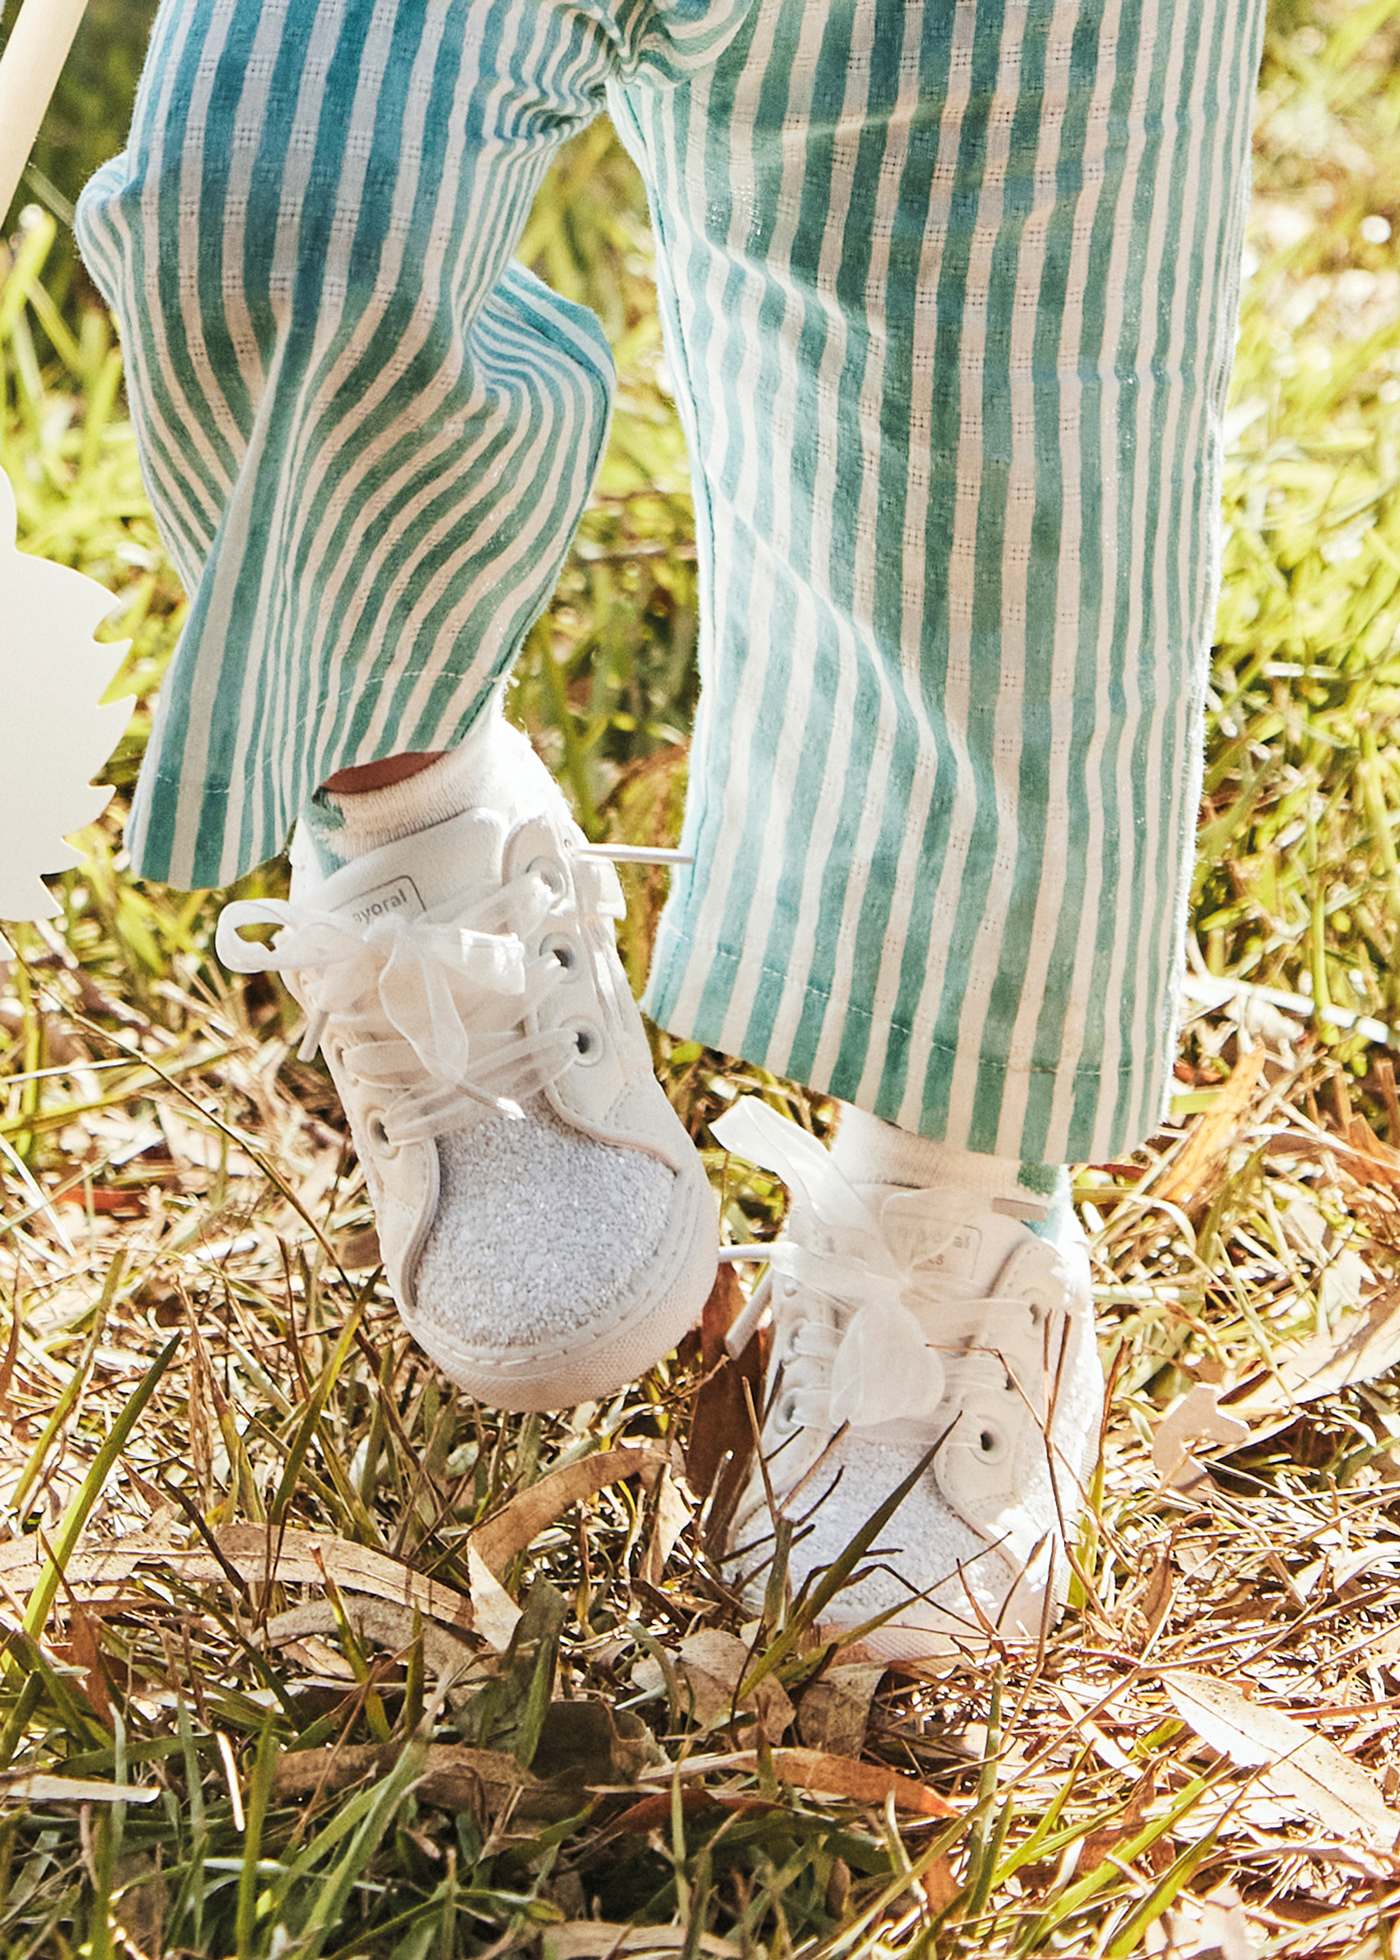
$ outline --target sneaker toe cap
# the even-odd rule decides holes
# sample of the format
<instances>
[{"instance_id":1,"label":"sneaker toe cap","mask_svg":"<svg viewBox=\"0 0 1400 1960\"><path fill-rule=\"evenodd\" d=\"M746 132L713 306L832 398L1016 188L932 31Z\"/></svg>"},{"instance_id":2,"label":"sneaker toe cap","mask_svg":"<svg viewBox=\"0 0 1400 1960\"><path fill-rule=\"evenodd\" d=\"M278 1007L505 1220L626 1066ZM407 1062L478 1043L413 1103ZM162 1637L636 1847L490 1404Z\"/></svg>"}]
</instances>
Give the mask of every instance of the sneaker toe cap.
<instances>
[{"instance_id":1,"label":"sneaker toe cap","mask_svg":"<svg viewBox=\"0 0 1400 1960\"><path fill-rule=\"evenodd\" d=\"M440 1326L456 1344L505 1357L585 1335L621 1313L646 1289L648 1270L663 1260L677 1178L671 1168L649 1153L597 1141L566 1125L543 1103L535 1103L522 1120L495 1116L439 1142L441 1182L437 1213L418 1260L413 1283L416 1316Z\"/></svg>"}]
</instances>

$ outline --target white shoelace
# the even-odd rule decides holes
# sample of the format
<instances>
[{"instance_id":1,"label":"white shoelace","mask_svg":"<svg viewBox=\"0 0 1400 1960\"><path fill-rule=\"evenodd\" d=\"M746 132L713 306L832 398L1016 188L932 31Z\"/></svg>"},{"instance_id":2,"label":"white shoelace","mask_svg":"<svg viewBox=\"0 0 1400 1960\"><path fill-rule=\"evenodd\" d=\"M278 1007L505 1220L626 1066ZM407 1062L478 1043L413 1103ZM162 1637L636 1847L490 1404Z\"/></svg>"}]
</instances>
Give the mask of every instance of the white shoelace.
<instances>
[{"instance_id":1,"label":"white shoelace","mask_svg":"<svg viewBox=\"0 0 1400 1960\"><path fill-rule=\"evenodd\" d=\"M532 956L526 948L565 893L561 864L545 855L498 888L464 904L458 896L411 917L397 912L362 925L310 902L244 901L225 906L216 931L217 956L234 972L297 974L306 986L308 1019L298 1055L311 1060L334 1022L339 1061L354 1077L384 1094L383 1138L391 1147L456 1130L488 1110L520 1118L523 1103L589 1055L602 1030L577 1024L522 1034L520 1025L545 995L562 981L571 961L588 957L579 927L626 911L613 863L671 864L688 861L681 853L638 846L572 846L576 904L561 916L557 948ZM258 944L240 936L249 925L277 925L272 942Z\"/></svg>"},{"instance_id":2,"label":"white shoelace","mask_svg":"<svg viewBox=\"0 0 1400 1960\"><path fill-rule=\"evenodd\" d=\"M874 1210L851 1185L818 1140L751 1096L738 1103L711 1127L723 1147L782 1178L812 1223L804 1242L788 1238L728 1249L728 1257L763 1259L771 1269L730 1331L730 1350L740 1352L779 1291L784 1332L784 1397L790 1422L828 1431L878 1429L886 1439L925 1449L946 1433L955 1410L963 1415L967 1446L1000 1462L1006 1448L1008 1386L1015 1392L1015 1405L1030 1414L1027 1393L1045 1370L1033 1307L1025 1296L985 1294L937 1267L959 1227L933 1232L911 1261L896 1255ZM931 1345L926 1329L937 1326L940 1345ZM1048 1243L1044 1248L1048 1269L1057 1256Z\"/></svg>"}]
</instances>

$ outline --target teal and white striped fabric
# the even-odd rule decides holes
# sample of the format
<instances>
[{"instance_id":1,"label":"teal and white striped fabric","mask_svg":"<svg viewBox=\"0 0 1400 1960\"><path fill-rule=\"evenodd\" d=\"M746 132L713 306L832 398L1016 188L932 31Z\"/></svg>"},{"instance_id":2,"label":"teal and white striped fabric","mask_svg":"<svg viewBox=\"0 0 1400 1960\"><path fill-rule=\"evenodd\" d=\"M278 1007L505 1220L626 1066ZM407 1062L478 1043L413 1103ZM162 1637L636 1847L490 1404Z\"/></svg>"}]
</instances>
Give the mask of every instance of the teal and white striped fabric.
<instances>
[{"instance_id":1,"label":"teal and white striped fabric","mask_svg":"<svg viewBox=\"0 0 1400 1960\"><path fill-rule=\"evenodd\" d=\"M598 326L509 261L555 149L606 103L646 176L657 231L665 328L696 473L704 683L684 841L695 857L667 907L646 1004L663 1024L934 1136L1023 1160L1101 1158L1131 1148L1158 1118L1169 1073L1215 578L1221 411L1230 358L1262 0L218 0L164 0L127 149L87 187L78 218L85 255L120 319L150 495L194 601L141 782L130 843L140 873L185 884L225 882L276 851L317 784L348 764L460 740L552 589L606 435L612 368Z\"/></svg>"}]
</instances>

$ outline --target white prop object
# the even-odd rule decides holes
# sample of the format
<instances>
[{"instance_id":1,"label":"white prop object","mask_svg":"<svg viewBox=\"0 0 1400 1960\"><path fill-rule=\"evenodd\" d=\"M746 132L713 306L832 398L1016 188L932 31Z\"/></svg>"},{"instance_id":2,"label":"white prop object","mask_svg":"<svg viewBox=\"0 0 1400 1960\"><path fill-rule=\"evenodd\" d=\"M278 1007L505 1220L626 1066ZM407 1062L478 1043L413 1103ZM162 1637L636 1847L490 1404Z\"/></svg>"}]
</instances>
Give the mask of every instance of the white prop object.
<instances>
[{"instance_id":1,"label":"white prop object","mask_svg":"<svg viewBox=\"0 0 1400 1960\"><path fill-rule=\"evenodd\" d=\"M93 633L113 608L113 596L85 575L17 550L15 500L8 479L0 471L0 918L19 920L53 916L59 909L40 877L75 866L81 859L62 839L98 818L112 793L88 780L110 754L128 717L124 703L99 705L100 687L116 673L126 646L95 647ZM27 0L0 58L0 218L10 205L85 10L86 0Z\"/></svg>"},{"instance_id":2,"label":"white prop object","mask_svg":"<svg viewBox=\"0 0 1400 1960\"><path fill-rule=\"evenodd\" d=\"M0 919L33 920L55 915L60 909L40 880L42 876L76 866L82 858L62 839L97 819L110 799L111 788L92 786L90 778L110 755L130 715L128 702L100 703L97 696L114 676L127 646L94 644L94 631L113 610L112 594L84 574L17 550L15 501L9 481L0 471Z\"/></svg>"},{"instance_id":3,"label":"white prop object","mask_svg":"<svg viewBox=\"0 0 1400 1960\"><path fill-rule=\"evenodd\" d=\"M0 222L11 203L85 11L87 0L27 0L0 56Z\"/></svg>"}]
</instances>

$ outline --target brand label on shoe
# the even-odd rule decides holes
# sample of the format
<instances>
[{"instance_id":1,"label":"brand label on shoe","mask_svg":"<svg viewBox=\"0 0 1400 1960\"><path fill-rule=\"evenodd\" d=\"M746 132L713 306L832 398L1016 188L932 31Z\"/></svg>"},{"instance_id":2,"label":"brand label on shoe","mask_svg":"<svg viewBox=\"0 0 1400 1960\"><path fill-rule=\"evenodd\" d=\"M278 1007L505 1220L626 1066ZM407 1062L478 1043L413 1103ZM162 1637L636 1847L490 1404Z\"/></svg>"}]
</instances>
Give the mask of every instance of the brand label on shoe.
<instances>
[{"instance_id":1,"label":"brand label on shoe","mask_svg":"<svg viewBox=\"0 0 1400 1960\"><path fill-rule=\"evenodd\" d=\"M412 877L402 875L365 893L347 909L348 916L356 925L367 926L401 912L416 914L426 909Z\"/></svg>"},{"instance_id":2,"label":"brand label on shoe","mask_svg":"<svg viewBox=\"0 0 1400 1960\"><path fill-rule=\"evenodd\" d=\"M946 1241L934 1249L926 1247L920 1258L919 1264L932 1270L954 1272L971 1272L977 1263L982 1241L982 1233L970 1225L961 1225Z\"/></svg>"},{"instance_id":3,"label":"brand label on shoe","mask_svg":"<svg viewBox=\"0 0 1400 1960\"><path fill-rule=\"evenodd\" d=\"M885 1221L887 1239L893 1252L911 1268L920 1272L970 1276L976 1270L982 1243L982 1233L972 1225L960 1224L950 1231L947 1226L929 1220L891 1219L887 1213Z\"/></svg>"}]
</instances>

